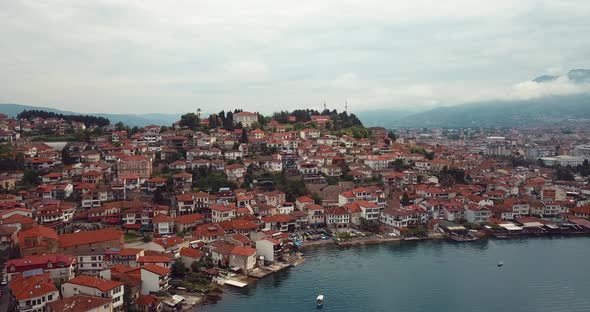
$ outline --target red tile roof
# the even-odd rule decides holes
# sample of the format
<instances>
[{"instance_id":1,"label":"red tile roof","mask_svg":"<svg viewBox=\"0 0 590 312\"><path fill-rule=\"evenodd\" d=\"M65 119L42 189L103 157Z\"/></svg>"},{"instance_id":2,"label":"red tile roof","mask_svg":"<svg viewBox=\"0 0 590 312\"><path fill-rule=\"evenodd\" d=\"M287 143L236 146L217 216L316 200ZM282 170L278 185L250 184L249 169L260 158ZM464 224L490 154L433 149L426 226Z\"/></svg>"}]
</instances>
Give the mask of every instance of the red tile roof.
<instances>
[{"instance_id":1,"label":"red tile roof","mask_svg":"<svg viewBox=\"0 0 590 312\"><path fill-rule=\"evenodd\" d=\"M231 250L230 254L233 255L248 257L256 254L256 249L249 247L236 246Z\"/></svg>"},{"instance_id":2,"label":"red tile roof","mask_svg":"<svg viewBox=\"0 0 590 312\"><path fill-rule=\"evenodd\" d=\"M38 297L51 292L56 292L58 291L49 274L41 274L33 276L24 277L17 275L12 279L9 285L10 290L14 297L18 300L23 300Z\"/></svg>"},{"instance_id":3,"label":"red tile roof","mask_svg":"<svg viewBox=\"0 0 590 312\"><path fill-rule=\"evenodd\" d=\"M200 250L192 248L184 247L180 250L180 255L185 257L194 258L199 258L203 256L203 252Z\"/></svg>"},{"instance_id":4,"label":"red tile roof","mask_svg":"<svg viewBox=\"0 0 590 312\"><path fill-rule=\"evenodd\" d=\"M164 214L157 214L153 219L153 223L154 223L173 222L174 220L173 218Z\"/></svg>"},{"instance_id":5,"label":"red tile roof","mask_svg":"<svg viewBox=\"0 0 590 312\"><path fill-rule=\"evenodd\" d=\"M98 230L68 234L59 236L59 242L60 248L66 248L74 246L91 244L112 241L120 241L123 236L123 232L114 228L106 228Z\"/></svg>"},{"instance_id":6,"label":"red tile roof","mask_svg":"<svg viewBox=\"0 0 590 312\"><path fill-rule=\"evenodd\" d=\"M74 262L76 261L76 257L72 255L58 254L51 254L47 255L36 255L26 256L22 258L10 260L6 262L6 267L9 268L14 265L16 270L16 272L20 272L19 268L27 269L32 266L36 266L45 265L50 262L57 267L57 264L61 262L66 266L70 266Z\"/></svg>"},{"instance_id":7,"label":"red tile roof","mask_svg":"<svg viewBox=\"0 0 590 312\"><path fill-rule=\"evenodd\" d=\"M138 258L137 262L140 263L167 263L171 262L171 259L169 257L165 256L142 256Z\"/></svg>"},{"instance_id":8,"label":"red tile roof","mask_svg":"<svg viewBox=\"0 0 590 312\"><path fill-rule=\"evenodd\" d=\"M74 284L88 287L95 288L104 293L109 291L119 286L123 286L123 282L113 281L91 276L83 275L79 275L68 281L66 283Z\"/></svg>"},{"instance_id":9,"label":"red tile roof","mask_svg":"<svg viewBox=\"0 0 590 312\"><path fill-rule=\"evenodd\" d=\"M189 214L176 217L174 220L175 223L186 224L198 222L198 221L203 219L203 217L201 214L197 213L193 214Z\"/></svg>"},{"instance_id":10,"label":"red tile roof","mask_svg":"<svg viewBox=\"0 0 590 312\"><path fill-rule=\"evenodd\" d=\"M75 296L52 302L49 302L48 305L52 311L67 312L83 312L88 311L99 308L103 306L112 304L112 298L104 298L82 295L75 295Z\"/></svg>"},{"instance_id":11,"label":"red tile roof","mask_svg":"<svg viewBox=\"0 0 590 312\"><path fill-rule=\"evenodd\" d=\"M25 238L34 237L43 237L55 240L58 240L58 236L56 232L52 229L48 227L42 226L35 226L31 228L30 229L19 232L18 237L21 246L25 246L24 241L25 243Z\"/></svg>"},{"instance_id":12,"label":"red tile roof","mask_svg":"<svg viewBox=\"0 0 590 312\"><path fill-rule=\"evenodd\" d=\"M140 268L151 272L158 275L163 276L170 274L171 270L158 265L150 264L146 264L140 267Z\"/></svg>"}]
</instances>

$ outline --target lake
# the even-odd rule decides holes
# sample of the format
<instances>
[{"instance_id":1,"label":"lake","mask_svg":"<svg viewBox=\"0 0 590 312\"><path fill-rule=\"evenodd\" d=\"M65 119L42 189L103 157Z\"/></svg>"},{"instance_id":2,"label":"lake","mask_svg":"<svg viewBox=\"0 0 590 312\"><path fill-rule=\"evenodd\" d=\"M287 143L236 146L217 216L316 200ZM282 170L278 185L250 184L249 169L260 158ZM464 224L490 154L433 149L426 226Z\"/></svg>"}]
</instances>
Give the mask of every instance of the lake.
<instances>
[{"instance_id":1,"label":"lake","mask_svg":"<svg viewBox=\"0 0 590 312\"><path fill-rule=\"evenodd\" d=\"M590 238L585 237L569 238L545 238L502 240L487 240L470 243L451 243L443 241L405 242L379 245L350 247L321 247L305 249L306 262L299 266L267 277L243 289L227 288L222 300L216 304L198 307L198 311L238 311L242 312L259 311L316 311L315 299L320 291L326 296L323 311L442 311L463 312L486 311L528 311L533 312L590 311L590 275L588 268L590 257ZM502 259L504 267L496 266Z\"/></svg>"}]
</instances>

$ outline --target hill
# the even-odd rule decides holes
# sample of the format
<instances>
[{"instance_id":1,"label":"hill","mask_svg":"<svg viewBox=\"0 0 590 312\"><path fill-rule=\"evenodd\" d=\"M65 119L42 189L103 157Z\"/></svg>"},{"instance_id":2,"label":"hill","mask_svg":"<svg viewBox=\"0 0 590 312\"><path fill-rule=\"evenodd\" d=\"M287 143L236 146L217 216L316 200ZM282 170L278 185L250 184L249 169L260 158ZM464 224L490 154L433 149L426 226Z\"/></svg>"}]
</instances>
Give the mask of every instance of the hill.
<instances>
[{"instance_id":1,"label":"hill","mask_svg":"<svg viewBox=\"0 0 590 312\"><path fill-rule=\"evenodd\" d=\"M578 120L585 119L590 119L590 94L579 94L575 95L551 96L535 99L512 101L488 101L449 107L442 107L411 115L385 126L400 127L508 127L555 124L574 119Z\"/></svg>"},{"instance_id":2,"label":"hill","mask_svg":"<svg viewBox=\"0 0 590 312\"><path fill-rule=\"evenodd\" d=\"M14 117L24 110L41 110L67 115L90 115L107 118L114 124L121 122L132 127L135 126L145 126L150 124L169 125L180 119L180 114L115 114L93 113L83 113L67 111L52 108L17 104L4 104L0 103L0 112L12 117Z\"/></svg>"}]
</instances>

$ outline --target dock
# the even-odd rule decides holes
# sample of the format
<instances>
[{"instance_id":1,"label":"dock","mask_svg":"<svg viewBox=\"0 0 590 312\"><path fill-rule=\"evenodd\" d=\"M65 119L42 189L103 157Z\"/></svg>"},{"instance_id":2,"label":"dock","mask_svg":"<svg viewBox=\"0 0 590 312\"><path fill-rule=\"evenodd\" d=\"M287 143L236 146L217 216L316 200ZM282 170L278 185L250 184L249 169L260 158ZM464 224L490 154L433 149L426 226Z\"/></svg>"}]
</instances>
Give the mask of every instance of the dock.
<instances>
[{"instance_id":1,"label":"dock","mask_svg":"<svg viewBox=\"0 0 590 312\"><path fill-rule=\"evenodd\" d=\"M249 277L260 279L269 275L273 273L281 271L290 267L295 267L303 263L306 260L302 256L298 254L298 255L290 257L286 262L275 262L265 266L258 267L248 274Z\"/></svg>"},{"instance_id":2,"label":"dock","mask_svg":"<svg viewBox=\"0 0 590 312\"><path fill-rule=\"evenodd\" d=\"M229 285L237 287L242 288L248 285L247 283L231 279L227 278L214 278L213 281L214 282L220 285Z\"/></svg>"}]
</instances>

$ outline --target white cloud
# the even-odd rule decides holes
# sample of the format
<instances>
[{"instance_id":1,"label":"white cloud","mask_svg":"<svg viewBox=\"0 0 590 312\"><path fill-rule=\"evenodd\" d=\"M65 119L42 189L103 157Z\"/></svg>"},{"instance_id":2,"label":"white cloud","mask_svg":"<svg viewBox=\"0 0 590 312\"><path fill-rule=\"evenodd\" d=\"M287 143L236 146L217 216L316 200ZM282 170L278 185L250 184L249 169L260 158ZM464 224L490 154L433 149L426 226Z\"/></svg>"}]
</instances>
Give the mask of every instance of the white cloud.
<instances>
[{"instance_id":1,"label":"white cloud","mask_svg":"<svg viewBox=\"0 0 590 312\"><path fill-rule=\"evenodd\" d=\"M139 111L164 112L193 110L197 102L206 111L239 106L266 112L297 107L319 107L324 100L340 108L346 99L355 110L392 106L407 107L444 105L496 98L527 98L549 94L567 94L584 92L585 88L558 81L541 86L530 82L517 83L544 74L562 73L570 69L589 67L590 40L583 35L590 26L590 2L584 0L570 1L513 0L481 1L463 0L369 1L311 1L285 2L266 0L240 1L179 1L172 4L154 0L48 1L0 1L0 67L0 102L15 102L84 111L134 112Z\"/></svg>"},{"instance_id":2,"label":"white cloud","mask_svg":"<svg viewBox=\"0 0 590 312\"><path fill-rule=\"evenodd\" d=\"M550 95L563 95L576 94L590 92L590 84L586 83L575 83L571 81L565 76L560 76L558 79L551 81L540 83L532 81L527 81L516 84L508 97L510 99L526 99L537 98Z\"/></svg>"}]
</instances>

